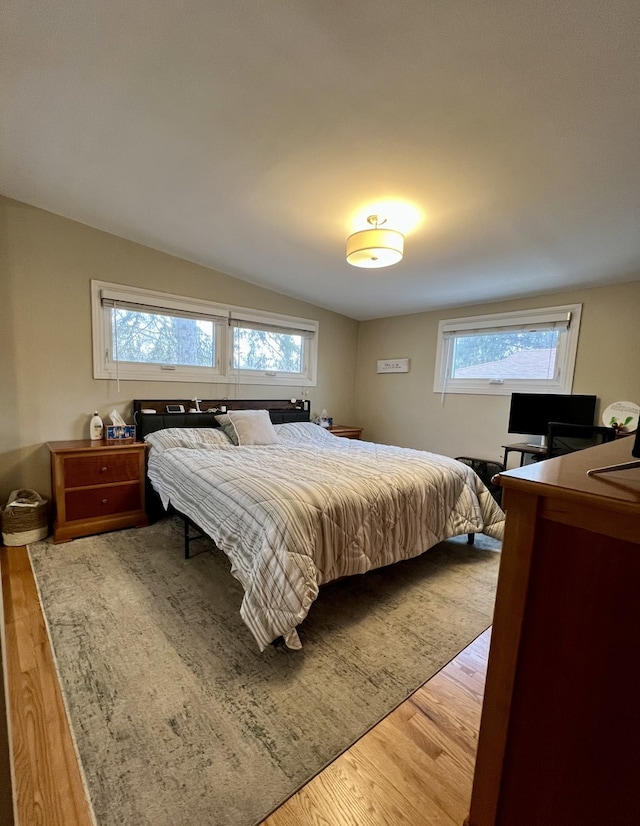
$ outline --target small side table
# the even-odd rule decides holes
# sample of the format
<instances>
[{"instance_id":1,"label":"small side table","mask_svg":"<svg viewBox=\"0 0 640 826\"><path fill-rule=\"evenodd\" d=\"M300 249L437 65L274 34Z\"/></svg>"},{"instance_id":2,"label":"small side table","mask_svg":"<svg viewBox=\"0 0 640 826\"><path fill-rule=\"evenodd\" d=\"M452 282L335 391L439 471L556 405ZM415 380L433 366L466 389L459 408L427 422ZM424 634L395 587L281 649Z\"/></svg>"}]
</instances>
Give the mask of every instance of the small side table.
<instances>
[{"instance_id":1,"label":"small side table","mask_svg":"<svg viewBox=\"0 0 640 826\"><path fill-rule=\"evenodd\" d=\"M353 439L361 439L361 435L363 428L343 425L332 425L327 429L338 437Z\"/></svg>"},{"instance_id":2,"label":"small side table","mask_svg":"<svg viewBox=\"0 0 640 826\"><path fill-rule=\"evenodd\" d=\"M504 470L508 470L508 456L510 452L515 452L520 453L520 461L519 465L521 468L524 464L525 456L528 455L536 456L542 458L546 457L547 451L547 447L538 446L525 443L516 443L508 445L502 445L504 452Z\"/></svg>"},{"instance_id":3,"label":"small side table","mask_svg":"<svg viewBox=\"0 0 640 826\"><path fill-rule=\"evenodd\" d=\"M141 442L124 443L83 440L48 442L51 457L52 491L55 510L53 543L67 542L75 538L123 528L148 525L148 519L145 509L145 470L146 444Z\"/></svg>"}]
</instances>

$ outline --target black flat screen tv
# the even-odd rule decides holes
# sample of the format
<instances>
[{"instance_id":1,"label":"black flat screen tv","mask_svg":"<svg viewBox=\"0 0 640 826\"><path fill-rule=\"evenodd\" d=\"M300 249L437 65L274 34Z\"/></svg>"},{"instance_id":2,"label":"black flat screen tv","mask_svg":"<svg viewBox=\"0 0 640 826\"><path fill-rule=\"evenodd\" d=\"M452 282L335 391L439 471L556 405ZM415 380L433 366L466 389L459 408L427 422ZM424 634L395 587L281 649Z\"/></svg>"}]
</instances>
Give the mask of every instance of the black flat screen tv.
<instances>
[{"instance_id":1,"label":"black flat screen tv","mask_svg":"<svg viewBox=\"0 0 640 826\"><path fill-rule=\"evenodd\" d=\"M508 429L509 433L523 434L546 437L549 422L559 422L582 425L594 425L597 396L592 395L543 394L528 393L512 393ZM543 438L541 444L545 443Z\"/></svg>"}]
</instances>

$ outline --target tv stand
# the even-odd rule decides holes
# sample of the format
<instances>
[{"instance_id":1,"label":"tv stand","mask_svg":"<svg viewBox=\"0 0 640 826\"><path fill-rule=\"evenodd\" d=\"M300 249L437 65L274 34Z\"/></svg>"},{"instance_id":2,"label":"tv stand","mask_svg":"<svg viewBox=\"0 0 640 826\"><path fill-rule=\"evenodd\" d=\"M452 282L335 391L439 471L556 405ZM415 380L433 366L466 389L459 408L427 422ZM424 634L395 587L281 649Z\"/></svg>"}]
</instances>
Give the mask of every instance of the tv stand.
<instances>
[{"instance_id":1,"label":"tv stand","mask_svg":"<svg viewBox=\"0 0 640 826\"><path fill-rule=\"evenodd\" d=\"M503 445L504 454L503 466L505 470L508 469L508 456L510 452L515 452L520 454L520 459L519 466L523 467L526 455L534 456L540 458L546 458L547 452L547 446L535 445L527 443L513 443L515 444Z\"/></svg>"}]
</instances>

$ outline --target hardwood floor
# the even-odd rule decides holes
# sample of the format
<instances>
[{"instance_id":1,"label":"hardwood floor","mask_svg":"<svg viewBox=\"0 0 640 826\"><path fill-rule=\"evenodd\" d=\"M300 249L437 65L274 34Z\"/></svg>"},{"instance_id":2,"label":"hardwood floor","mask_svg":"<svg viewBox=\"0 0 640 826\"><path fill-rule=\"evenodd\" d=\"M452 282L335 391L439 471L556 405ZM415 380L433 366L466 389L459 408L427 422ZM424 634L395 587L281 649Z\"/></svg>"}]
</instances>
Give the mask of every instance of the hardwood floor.
<instances>
[{"instance_id":1,"label":"hardwood floor","mask_svg":"<svg viewBox=\"0 0 640 826\"><path fill-rule=\"evenodd\" d=\"M10 722L19 826L88 826L93 823L67 720L43 617L26 548L2 548L0 553L6 636Z\"/></svg>"},{"instance_id":2,"label":"hardwood floor","mask_svg":"<svg viewBox=\"0 0 640 826\"><path fill-rule=\"evenodd\" d=\"M489 628L452 661L286 802L262 823L266 826L439 826L460 826L468 814L490 636Z\"/></svg>"},{"instance_id":3,"label":"hardwood floor","mask_svg":"<svg viewBox=\"0 0 640 826\"><path fill-rule=\"evenodd\" d=\"M490 636L489 629L430 680L263 821L264 826L452 826L461 826L468 812ZM1 548L0 553L6 631L9 701L19 826L89 826L93 823L72 741L26 548Z\"/></svg>"}]
</instances>

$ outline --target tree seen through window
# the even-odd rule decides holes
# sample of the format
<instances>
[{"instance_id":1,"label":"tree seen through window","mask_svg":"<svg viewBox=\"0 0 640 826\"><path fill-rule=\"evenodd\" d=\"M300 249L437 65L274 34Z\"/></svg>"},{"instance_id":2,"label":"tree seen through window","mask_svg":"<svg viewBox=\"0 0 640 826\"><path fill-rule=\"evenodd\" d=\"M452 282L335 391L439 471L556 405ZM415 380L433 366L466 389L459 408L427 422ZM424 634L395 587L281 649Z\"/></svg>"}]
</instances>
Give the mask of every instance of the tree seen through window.
<instances>
[{"instance_id":1,"label":"tree seen through window","mask_svg":"<svg viewBox=\"0 0 640 826\"><path fill-rule=\"evenodd\" d=\"M239 370L275 371L285 373L301 373L303 369L303 340L301 336L240 327L235 327L233 341L233 368Z\"/></svg>"},{"instance_id":2,"label":"tree seen through window","mask_svg":"<svg viewBox=\"0 0 640 826\"><path fill-rule=\"evenodd\" d=\"M214 323L206 320L174 316L166 314L117 309L114 312L115 340L117 344L117 357L119 361L205 367L212 366L215 362Z\"/></svg>"}]
</instances>

